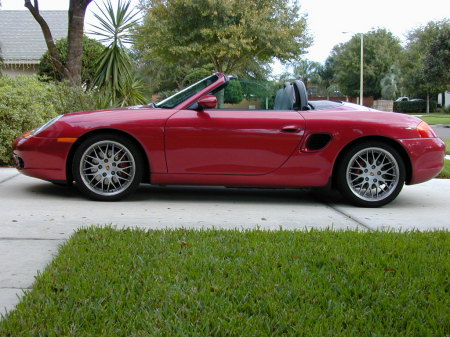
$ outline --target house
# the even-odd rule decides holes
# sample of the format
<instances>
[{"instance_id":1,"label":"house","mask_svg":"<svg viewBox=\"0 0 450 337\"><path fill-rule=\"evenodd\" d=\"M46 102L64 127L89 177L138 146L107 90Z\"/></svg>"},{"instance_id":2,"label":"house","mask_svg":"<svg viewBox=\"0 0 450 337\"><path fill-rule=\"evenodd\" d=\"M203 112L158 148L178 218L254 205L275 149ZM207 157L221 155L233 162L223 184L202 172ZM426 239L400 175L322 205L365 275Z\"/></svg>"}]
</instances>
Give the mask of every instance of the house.
<instances>
[{"instance_id":1,"label":"house","mask_svg":"<svg viewBox=\"0 0 450 337\"><path fill-rule=\"evenodd\" d=\"M0 10L0 55L3 60L3 66L0 72L12 76L16 76L20 74L32 74L36 73L41 56L47 51L47 48L43 34L39 25L28 10ZM55 41L67 36L68 24L68 15L67 11L54 10L50 11L39 11L49 26Z\"/></svg>"},{"instance_id":2,"label":"house","mask_svg":"<svg viewBox=\"0 0 450 337\"><path fill-rule=\"evenodd\" d=\"M438 104L442 105L446 105L444 107L446 108L450 106L450 91L445 91L445 93L440 93L438 96ZM444 94L445 96L442 95ZM444 97L444 101L443 99Z\"/></svg>"}]
</instances>

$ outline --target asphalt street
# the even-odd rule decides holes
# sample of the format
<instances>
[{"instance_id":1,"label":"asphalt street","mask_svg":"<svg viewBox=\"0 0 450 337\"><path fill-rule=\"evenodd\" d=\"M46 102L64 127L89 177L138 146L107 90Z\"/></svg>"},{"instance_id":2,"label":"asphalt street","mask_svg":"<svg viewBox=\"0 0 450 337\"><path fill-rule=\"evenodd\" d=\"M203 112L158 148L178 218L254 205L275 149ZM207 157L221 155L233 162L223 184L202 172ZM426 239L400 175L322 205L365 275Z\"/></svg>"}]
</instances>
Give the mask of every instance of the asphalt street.
<instances>
[{"instance_id":1,"label":"asphalt street","mask_svg":"<svg viewBox=\"0 0 450 337\"><path fill-rule=\"evenodd\" d=\"M31 288L37 271L43 270L57 252L60 245L78 228L91 225L113 225L119 227L139 227L148 229L181 227L190 228L262 228L270 230L284 229L301 230L312 228L322 228L370 230L388 229L393 230L417 230L450 229L450 209L447 204L450 193L450 180L433 180L423 184L405 187L398 198L390 204L378 209L357 208L348 204L335 192L286 189L282 190L268 189L233 189L218 187L163 187L142 185L134 195L122 202L96 202L84 199L73 187L63 187L22 175L12 168L0 168L0 314L12 309L23 292Z\"/></svg>"},{"instance_id":2,"label":"asphalt street","mask_svg":"<svg viewBox=\"0 0 450 337\"><path fill-rule=\"evenodd\" d=\"M450 125L444 125L440 124L442 125L433 125L432 127L438 136L442 138L446 138L450 139Z\"/></svg>"}]
</instances>

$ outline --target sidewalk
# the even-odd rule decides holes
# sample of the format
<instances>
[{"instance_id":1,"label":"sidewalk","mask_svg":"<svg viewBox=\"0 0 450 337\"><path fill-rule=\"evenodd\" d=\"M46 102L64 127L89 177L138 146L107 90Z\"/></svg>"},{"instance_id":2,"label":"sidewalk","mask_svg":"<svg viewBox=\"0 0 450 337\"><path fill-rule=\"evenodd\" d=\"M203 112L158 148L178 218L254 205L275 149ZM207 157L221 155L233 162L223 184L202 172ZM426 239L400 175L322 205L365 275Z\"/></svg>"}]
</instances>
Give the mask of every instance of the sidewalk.
<instances>
[{"instance_id":1,"label":"sidewalk","mask_svg":"<svg viewBox=\"0 0 450 337\"><path fill-rule=\"evenodd\" d=\"M80 196L74 188L56 186L50 183L21 175L14 169L0 168L0 314L10 311L18 301L17 297L32 286L35 274L49 263L61 244L78 228L83 226L112 224L118 227L139 227L148 229L181 227L198 228L207 227L226 228L238 228L289 229L323 228L371 230L381 229L414 230L450 229L450 209L447 204L450 193L450 180L435 180L422 184L405 187L397 199L383 208L371 209L353 207L342 201L338 194L311 193L306 190L233 189L209 187L163 187L142 185L136 194L121 202L96 202L87 200Z\"/></svg>"}]
</instances>

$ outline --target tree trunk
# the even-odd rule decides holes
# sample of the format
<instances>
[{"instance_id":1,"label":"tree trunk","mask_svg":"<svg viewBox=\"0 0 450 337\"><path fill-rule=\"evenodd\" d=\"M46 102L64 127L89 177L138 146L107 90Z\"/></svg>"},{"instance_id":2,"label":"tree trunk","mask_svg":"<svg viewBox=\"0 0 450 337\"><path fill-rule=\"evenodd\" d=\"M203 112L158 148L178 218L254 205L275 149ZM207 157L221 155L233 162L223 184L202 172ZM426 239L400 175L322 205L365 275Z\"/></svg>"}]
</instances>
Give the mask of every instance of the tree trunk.
<instances>
[{"instance_id":1,"label":"tree trunk","mask_svg":"<svg viewBox=\"0 0 450 337\"><path fill-rule=\"evenodd\" d=\"M38 2L39 1L35 0L35 6L32 5L30 0L25 0L24 6L28 9L40 26L43 33L44 37L49 53L53 65L57 71L61 73L64 78L69 77L69 72L67 68L66 68L61 61L53 39L52 34L48 25L44 18L40 15L38 6Z\"/></svg>"},{"instance_id":2,"label":"tree trunk","mask_svg":"<svg viewBox=\"0 0 450 337\"><path fill-rule=\"evenodd\" d=\"M72 85L81 85L81 74L83 50L83 42L84 20L87 7L92 0L70 0L68 15L69 24L68 31L68 52L67 67L70 73L70 78L68 78Z\"/></svg>"},{"instance_id":3,"label":"tree trunk","mask_svg":"<svg viewBox=\"0 0 450 337\"><path fill-rule=\"evenodd\" d=\"M429 98L429 93L427 93L426 106L426 113L430 113L430 109Z\"/></svg>"},{"instance_id":4,"label":"tree trunk","mask_svg":"<svg viewBox=\"0 0 450 337\"><path fill-rule=\"evenodd\" d=\"M224 89L221 90L216 94L218 98L218 107L219 109L223 109L224 107Z\"/></svg>"},{"instance_id":5,"label":"tree trunk","mask_svg":"<svg viewBox=\"0 0 450 337\"><path fill-rule=\"evenodd\" d=\"M49 53L49 55L56 70L61 74L63 79L68 81L72 85L77 86L81 85L81 75L83 48L83 38L84 20L87 7L93 0L70 0L68 15L68 58L66 66L61 61L49 27L44 18L39 14L38 0L34 0L34 6L31 2L31 0L25 0L25 6L30 12L39 24L43 33Z\"/></svg>"}]
</instances>

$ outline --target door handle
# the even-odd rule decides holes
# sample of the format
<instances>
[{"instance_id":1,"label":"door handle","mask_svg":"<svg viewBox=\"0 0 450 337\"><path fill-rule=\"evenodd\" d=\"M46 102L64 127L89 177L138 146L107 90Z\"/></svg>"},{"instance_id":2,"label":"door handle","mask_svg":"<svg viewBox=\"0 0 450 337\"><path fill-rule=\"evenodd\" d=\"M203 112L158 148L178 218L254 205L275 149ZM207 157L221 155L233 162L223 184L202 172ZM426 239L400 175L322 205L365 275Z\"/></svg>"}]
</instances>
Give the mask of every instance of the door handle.
<instances>
[{"instance_id":1,"label":"door handle","mask_svg":"<svg viewBox=\"0 0 450 337\"><path fill-rule=\"evenodd\" d=\"M282 132L286 132L293 133L298 132L300 129L300 127L295 125L289 125L291 126L286 126L281 129Z\"/></svg>"}]
</instances>

